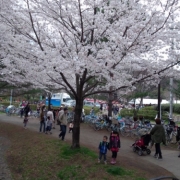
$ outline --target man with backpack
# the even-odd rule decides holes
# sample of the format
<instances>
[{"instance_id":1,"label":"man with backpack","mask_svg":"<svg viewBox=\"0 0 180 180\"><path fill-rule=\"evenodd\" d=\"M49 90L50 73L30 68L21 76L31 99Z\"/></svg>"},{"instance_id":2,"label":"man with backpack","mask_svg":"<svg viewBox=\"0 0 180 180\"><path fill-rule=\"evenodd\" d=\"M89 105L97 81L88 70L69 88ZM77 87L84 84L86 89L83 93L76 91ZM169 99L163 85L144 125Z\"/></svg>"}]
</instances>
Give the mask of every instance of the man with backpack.
<instances>
[{"instance_id":1,"label":"man with backpack","mask_svg":"<svg viewBox=\"0 0 180 180\"><path fill-rule=\"evenodd\" d=\"M64 142L65 133L66 135L67 123L68 123L67 120L67 115L68 109L66 108L64 108L64 111L60 113L59 120L61 124L60 125L61 129L61 133L59 134L59 138L63 138L62 139Z\"/></svg>"}]
</instances>

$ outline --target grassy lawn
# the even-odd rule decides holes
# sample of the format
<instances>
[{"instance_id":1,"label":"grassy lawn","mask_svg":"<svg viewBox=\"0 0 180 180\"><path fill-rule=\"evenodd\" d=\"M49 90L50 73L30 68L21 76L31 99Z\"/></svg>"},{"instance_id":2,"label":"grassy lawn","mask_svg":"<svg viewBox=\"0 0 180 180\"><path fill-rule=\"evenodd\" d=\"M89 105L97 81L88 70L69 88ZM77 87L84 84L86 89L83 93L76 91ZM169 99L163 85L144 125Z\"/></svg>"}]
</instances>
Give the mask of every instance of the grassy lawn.
<instances>
[{"instance_id":1,"label":"grassy lawn","mask_svg":"<svg viewBox=\"0 0 180 180\"><path fill-rule=\"evenodd\" d=\"M28 130L29 129L25 130L21 127L5 123L0 123L0 136L7 138L8 141L10 141L10 146L6 153L6 157L12 176L14 180L89 180L87 179L100 180L98 179L107 180L109 179L114 180L118 179L125 180L146 180L141 174L130 169L131 168L126 169L122 167L109 165L99 164L97 162L97 154L85 147L81 147L80 149L72 150L68 144L52 137L39 133Z\"/></svg>"}]
</instances>

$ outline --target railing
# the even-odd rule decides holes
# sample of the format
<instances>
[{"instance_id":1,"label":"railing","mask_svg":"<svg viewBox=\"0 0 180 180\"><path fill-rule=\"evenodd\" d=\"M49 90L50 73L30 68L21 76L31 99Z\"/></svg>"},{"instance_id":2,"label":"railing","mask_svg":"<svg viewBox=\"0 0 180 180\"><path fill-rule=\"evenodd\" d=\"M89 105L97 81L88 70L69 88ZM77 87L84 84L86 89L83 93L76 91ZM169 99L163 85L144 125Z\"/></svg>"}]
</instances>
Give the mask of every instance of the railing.
<instances>
[{"instance_id":1,"label":"railing","mask_svg":"<svg viewBox=\"0 0 180 180\"><path fill-rule=\"evenodd\" d=\"M162 177L157 177L149 180L180 180L178 178L166 176L160 176Z\"/></svg>"}]
</instances>

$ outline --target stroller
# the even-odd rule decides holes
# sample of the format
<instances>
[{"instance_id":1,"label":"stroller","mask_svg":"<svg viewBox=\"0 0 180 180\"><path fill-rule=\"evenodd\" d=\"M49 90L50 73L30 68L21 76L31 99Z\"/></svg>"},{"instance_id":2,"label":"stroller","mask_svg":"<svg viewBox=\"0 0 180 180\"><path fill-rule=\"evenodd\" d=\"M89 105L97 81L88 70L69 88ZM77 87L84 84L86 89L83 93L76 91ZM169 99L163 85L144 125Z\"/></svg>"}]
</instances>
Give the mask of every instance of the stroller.
<instances>
[{"instance_id":1,"label":"stroller","mask_svg":"<svg viewBox=\"0 0 180 180\"><path fill-rule=\"evenodd\" d=\"M131 146L133 147L133 151L138 153L139 156L141 156L145 151L148 155L151 154L151 150L146 147L149 145L149 144L151 140L151 136L150 134L146 134L142 136L141 137L140 139L135 141L135 143Z\"/></svg>"}]
</instances>

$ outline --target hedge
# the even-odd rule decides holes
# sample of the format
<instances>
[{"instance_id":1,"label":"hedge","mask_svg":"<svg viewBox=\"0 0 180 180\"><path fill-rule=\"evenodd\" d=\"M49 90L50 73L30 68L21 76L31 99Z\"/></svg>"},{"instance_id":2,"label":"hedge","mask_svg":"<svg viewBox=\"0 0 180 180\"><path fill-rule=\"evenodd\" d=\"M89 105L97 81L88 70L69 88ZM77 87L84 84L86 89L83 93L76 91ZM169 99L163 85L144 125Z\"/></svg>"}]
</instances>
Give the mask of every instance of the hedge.
<instances>
[{"instance_id":1,"label":"hedge","mask_svg":"<svg viewBox=\"0 0 180 180\"><path fill-rule=\"evenodd\" d=\"M180 114L180 104L173 104L173 113ZM170 104L164 104L162 105L161 106L161 110L164 111L169 112L170 106Z\"/></svg>"},{"instance_id":2,"label":"hedge","mask_svg":"<svg viewBox=\"0 0 180 180\"><path fill-rule=\"evenodd\" d=\"M137 114L138 120L141 116L142 117L147 120L154 120L157 114L157 112L156 107L150 106L149 107L145 107L141 109L138 112L137 110ZM134 109L123 109L120 111L120 115L123 117L133 117L134 115ZM162 118L163 120L167 120L168 118L168 117L162 110Z\"/></svg>"}]
</instances>

